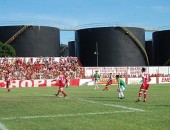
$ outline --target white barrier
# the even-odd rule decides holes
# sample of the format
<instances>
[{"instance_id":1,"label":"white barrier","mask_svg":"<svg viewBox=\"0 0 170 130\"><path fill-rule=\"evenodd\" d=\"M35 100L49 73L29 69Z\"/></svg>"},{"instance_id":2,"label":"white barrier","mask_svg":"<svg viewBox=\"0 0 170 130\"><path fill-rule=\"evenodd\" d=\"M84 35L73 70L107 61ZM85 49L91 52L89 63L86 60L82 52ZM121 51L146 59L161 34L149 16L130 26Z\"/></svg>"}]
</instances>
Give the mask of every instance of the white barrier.
<instances>
[{"instance_id":1,"label":"white barrier","mask_svg":"<svg viewBox=\"0 0 170 130\"><path fill-rule=\"evenodd\" d=\"M141 84L141 80L143 79L140 78L128 78L127 82L128 80L128 84ZM151 77L150 85L151 84L156 84L157 82L156 77Z\"/></svg>"}]
</instances>

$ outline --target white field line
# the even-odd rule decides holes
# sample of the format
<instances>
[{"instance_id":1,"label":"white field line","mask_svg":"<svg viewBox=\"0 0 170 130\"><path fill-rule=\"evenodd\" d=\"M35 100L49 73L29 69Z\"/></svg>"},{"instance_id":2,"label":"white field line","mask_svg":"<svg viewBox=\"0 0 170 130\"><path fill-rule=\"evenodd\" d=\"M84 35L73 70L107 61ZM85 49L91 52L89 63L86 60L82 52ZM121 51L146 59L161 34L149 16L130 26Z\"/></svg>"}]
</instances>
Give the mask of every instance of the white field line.
<instances>
[{"instance_id":1,"label":"white field line","mask_svg":"<svg viewBox=\"0 0 170 130\"><path fill-rule=\"evenodd\" d=\"M19 116L15 117L14 115L14 117L0 118L0 120L8 120L23 119L29 119L44 118L48 118L63 117L70 117L81 116L96 115L103 115L107 114L120 113L138 112L144 112L145 110L134 108L124 106L118 105L109 104L99 103L91 100L87 100L75 97L67 97L62 99L75 99L86 102L100 105L104 106L121 108L126 109L125 111L121 111L120 109L120 111L108 112L99 112L91 113L93 112L88 113L84 113L72 114L65 114L51 115L35 116ZM51 96L56 96L54 95L44 94L40 94L38 95ZM4 129L2 130L6 130L8 129ZM37 94L39 93L34 93Z\"/></svg>"},{"instance_id":2,"label":"white field line","mask_svg":"<svg viewBox=\"0 0 170 130\"><path fill-rule=\"evenodd\" d=\"M103 115L107 114L120 113L125 113L134 112L132 111L115 111L113 112L102 112L90 113L92 112L88 113L84 113L72 114L65 114L51 115L37 116L19 116L15 117L14 115L14 117L0 118L0 120L9 120L24 119L29 119L44 118L48 118L63 117L72 117L81 116L96 115ZM8 129L4 129L2 130L6 130Z\"/></svg>"},{"instance_id":3,"label":"white field line","mask_svg":"<svg viewBox=\"0 0 170 130\"><path fill-rule=\"evenodd\" d=\"M5 125L0 122L0 130L8 130Z\"/></svg>"},{"instance_id":4,"label":"white field line","mask_svg":"<svg viewBox=\"0 0 170 130\"><path fill-rule=\"evenodd\" d=\"M106 104L97 102L91 100L87 100L81 99L80 100L91 103L95 104L99 104L100 105L114 107L121 108L130 110L134 111L143 112L146 110L141 109L128 107L119 105L110 104Z\"/></svg>"},{"instance_id":5,"label":"white field line","mask_svg":"<svg viewBox=\"0 0 170 130\"><path fill-rule=\"evenodd\" d=\"M106 104L97 102L90 100L86 100L81 98L73 97L66 97L66 99L76 99L82 101L91 103L105 106L112 107L121 108L129 110L141 112L145 112L146 111L142 109L134 108L125 106L110 104ZM41 95L48 96L52 96L54 95L46 94L42 94Z\"/></svg>"}]
</instances>

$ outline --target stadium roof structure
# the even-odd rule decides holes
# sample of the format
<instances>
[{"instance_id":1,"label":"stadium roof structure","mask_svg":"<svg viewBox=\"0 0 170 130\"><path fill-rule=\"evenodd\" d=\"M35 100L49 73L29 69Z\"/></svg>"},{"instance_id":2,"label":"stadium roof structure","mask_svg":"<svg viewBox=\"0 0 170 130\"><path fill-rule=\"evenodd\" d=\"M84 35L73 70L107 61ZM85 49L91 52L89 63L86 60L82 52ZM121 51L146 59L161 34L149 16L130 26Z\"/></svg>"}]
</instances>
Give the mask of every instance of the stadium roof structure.
<instances>
[{"instance_id":1,"label":"stadium roof structure","mask_svg":"<svg viewBox=\"0 0 170 130\"><path fill-rule=\"evenodd\" d=\"M123 24L119 22L103 23L92 23L80 25L76 26L77 25L63 25L49 22L33 21L35 22L25 21L1 21L0 24L0 26L6 26L25 25L42 26L49 26L58 28L62 31L75 31L81 29L89 28L106 27L137 27L142 28L147 32L153 32L163 30L169 30L170 28L170 26L154 27L147 26L143 25L127 24Z\"/></svg>"}]
</instances>

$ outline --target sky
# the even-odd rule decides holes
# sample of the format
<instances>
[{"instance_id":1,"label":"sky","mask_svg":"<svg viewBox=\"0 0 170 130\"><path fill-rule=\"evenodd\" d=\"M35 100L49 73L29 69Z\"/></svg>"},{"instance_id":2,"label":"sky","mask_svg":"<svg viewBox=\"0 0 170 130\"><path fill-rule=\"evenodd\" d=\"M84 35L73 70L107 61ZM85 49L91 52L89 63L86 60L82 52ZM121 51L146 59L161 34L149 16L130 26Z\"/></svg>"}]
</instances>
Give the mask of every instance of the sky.
<instances>
[{"instance_id":1,"label":"sky","mask_svg":"<svg viewBox=\"0 0 170 130\"><path fill-rule=\"evenodd\" d=\"M114 26L120 25L122 26L139 27L152 29L156 29L160 31L163 30L170 30L170 0L0 0L0 26L13 25L19 25L28 24L41 26L62 27L82 27L90 26L92 27L97 25L100 26L104 25L107 26L113 25ZM70 41L74 40L74 31L60 31L60 41L62 44L66 44ZM147 31L145 37L146 41L152 39L152 32Z\"/></svg>"}]
</instances>

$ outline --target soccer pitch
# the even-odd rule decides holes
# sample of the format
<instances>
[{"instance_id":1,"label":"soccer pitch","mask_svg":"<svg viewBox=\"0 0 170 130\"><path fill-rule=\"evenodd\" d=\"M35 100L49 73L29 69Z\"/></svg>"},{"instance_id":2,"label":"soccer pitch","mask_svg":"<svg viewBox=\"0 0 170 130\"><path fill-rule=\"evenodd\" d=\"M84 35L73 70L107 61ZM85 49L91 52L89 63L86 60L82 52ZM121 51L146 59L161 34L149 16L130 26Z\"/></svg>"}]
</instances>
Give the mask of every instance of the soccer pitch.
<instances>
[{"instance_id":1,"label":"soccer pitch","mask_svg":"<svg viewBox=\"0 0 170 130\"><path fill-rule=\"evenodd\" d=\"M59 97L57 97L53 94L57 93L58 87L30 88L20 88L12 89L9 94L6 89L0 89L0 130L170 130L170 103L169 99L170 93L170 84L160 84L158 85L151 85L149 89L147 102L135 102L137 99L139 89L139 85L128 85L124 93L125 95L125 99L118 99L117 91L117 86L110 86L109 91L102 91L105 86L100 86L99 90L93 90L94 86L88 86L70 87L64 89L68 96L65 99L61 93Z\"/></svg>"}]
</instances>

